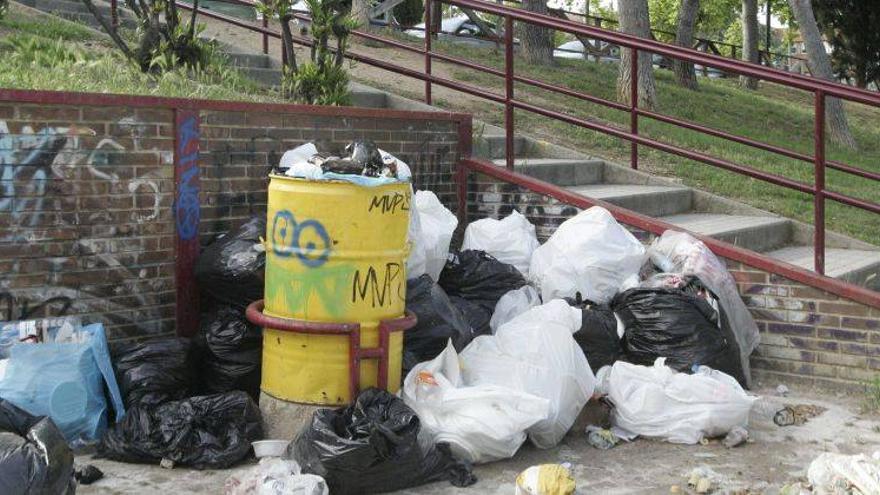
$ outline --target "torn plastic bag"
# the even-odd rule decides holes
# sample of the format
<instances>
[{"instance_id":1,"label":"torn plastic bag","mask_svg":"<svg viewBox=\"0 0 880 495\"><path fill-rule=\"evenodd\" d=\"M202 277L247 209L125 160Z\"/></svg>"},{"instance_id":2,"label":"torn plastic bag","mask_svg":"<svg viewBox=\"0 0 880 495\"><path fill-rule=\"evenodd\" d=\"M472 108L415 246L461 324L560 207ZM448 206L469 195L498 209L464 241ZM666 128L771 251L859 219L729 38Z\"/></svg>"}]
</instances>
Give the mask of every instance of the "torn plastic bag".
<instances>
[{"instance_id":1,"label":"torn plastic bag","mask_svg":"<svg viewBox=\"0 0 880 495\"><path fill-rule=\"evenodd\" d=\"M701 365L694 374L679 373L664 364L661 357L651 366L644 366L618 361L610 369L607 376L607 398L613 405L611 421L614 426L638 435L667 440L674 443L694 444L705 438L724 436L734 427L747 427L751 407L756 397L748 395L734 378L721 372Z\"/></svg>"},{"instance_id":2,"label":"torn plastic bag","mask_svg":"<svg viewBox=\"0 0 880 495\"><path fill-rule=\"evenodd\" d=\"M525 312L499 328L494 336L479 336L460 354L464 381L469 386L492 384L545 398L550 401L550 415L545 419L528 429L529 440L539 448L552 448L565 436L583 407L592 395L596 380L586 358L572 336L581 327L581 312L561 300L554 300Z\"/></svg>"},{"instance_id":3,"label":"torn plastic bag","mask_svg":"<svg viewBox=\"0 0 880 495\"><path fill-rule=\"evenodd\" d=\"M488 384L469 386L463 383L457 352L450 341L443 352L431 361L419 364L407 375L400 396L418 415L424 432L430 436L433 442L448 444L454 456L473 463L483 463L512 457L526 439L526 429L548 417L550 404L547 399L504 387Z\"/></svg>"},{"instance_id":4,"label":"torn plastic bag","mask_svg":"<svg viewBox=\"0 0 880 495\"><path fill-rule=\"evenodd\" d=\"M261 372L262 342L262 329L248 321L242 311L230 306L220 306L210 313L202 315L200 333L194 343L198 351L198 367L203 387L206 393L220 393L236 390L246 391L254 400L258 400Z\"/></svg>"},{"instance_id":5,"label":"torn plastic bag","mask_svg":"<svg viewBox=\"0 0 880 495\"><path fill-rule=\"evenodd\" d=\"M529 266L533 252L539 245L536 234L535 226L531 224L525 216L514 210L505 218L501 220L486 218L475 221L468 225L464 234L461 250L478 250L486 252L500 261L514 266L524 275L528 274Z\"/></svg>"},{"instance_id":6,"label":"torn plastic bag","mask_svg":"<svg viewBox=\"0 0 880 495\"><path fill-rule=\"evenodd\" d=\"M119 401L121 397L109 360L103 325L99 323L82 327L66 337L67 343L20 344L12 347L5 375L0 383L0 396L34 415L49 416L68 441L76 445L91 443L99 439L107 428L109 409L104 392L106 386L114 402L118 420L125 413L124 408Z\"/></svg>"},{"instance_id":7,"label":"torn plastic bag","mask_svg":"<svg viewBox=\"0 0 880 495\"><path fill-rule=\"evenodd\" d=\"M750 312L740 297L735 281L722 261L718 258L700 241L686 233L667 230L662 236L654 240L649 249L649 254L653 263L664 271L697 276L718 298L728 320L728 327L732 329L739 349L741 365L746 379L750 380L749 357L757 346L760 339L757 326Z\"/></svg>"},{"instance_id":8,"label":"torn plastic bag","mask_svg":"<svg viewBox=\"0 0 880 495\"><path fill-rule=\"evenodd\" d=\"M481 306L490 315L489 320L500 298L511 290L518 289L526 285L526 280L516 267L499 261L490 255L482 251L467 250L451 254L441 274L438 282L450 296L460 297Z\"/></svg>"},{"instance_id":9,"label":"torn plastic bag","mask_svg":"<svg viewBox=\"0 0 880 495\"><path fill-rule=\"evenodd\" d=\"M650 365L659 357L665 357L667 365L679 371L689 371L696 366L705 365L731 375L741 383L746 383L735 338L726 324L719 325L720 315L705 298L685 290L636 288L619 294L613 301L612 307L625 326L624 345L627 361L637 364Z\"/></svg>"},{"instance_id":10,"label":"torn plastic bag","mask_svg":"<svg viewBox=\"0 0 880 495\"><path fill-rule=\"evenodd\" d=\"M518 289L509 291L505 295L501 297L496 305L490 321L490 327L493 333L502 325L511 320L520 314L534 307L541 305L541 299L536 289L531 286L527 285Z\"/></svg>"},{"instance_id":11,"label":"torn plastic bag","mask_svg":"<svg viewBox=\"0 0 880 495\"><path fill-rule=\"evenodd\" d=\"M484 306L479 303L457 296L450 296L449 299L451 303L463 316L465 320L472 329L474 336L491 334L490 322L492 313L486 310Z\"/></svg>"},{"instance_id":12,"label":"torn plastic bag","mask_svg":"<svg viewBox=\"0 0 880 495\"><path fill-rule=\"evenodd\" d=\"M137 405L154 406L168 401L181 399L192 395L195 389L195 376L191 354L190 340L181 338L170 338L120 345L115 349L114 356L117 380L124 398L126 407L132 407Z\"/></svg>"},{"instance_id":13,"label":"torn plastic bag","mask_svg":"<svg viewBox=\"0 0 880 495\"><path fill-rule=\"evenodd\" d=\"M624 351L622 340L624 333L623 324L615 315L609 306L592 304L589 300L583 303L566 299L568 303L579 309L581 313L581 321L580 328L574 334L574 339L584 353L594 373L604 366L612 364L623 356Z\"/></svg>"},{"instance_id":14,"label":"torn plastic bag","mask_svg":"<svg viewBox=\"0 0 880 495\"><path fill-rule=\"evenodd\" d=\"M404 352L406 356L404 366L406 370L411 369L417 363L433 359L442 352L447 343L451 340L456 349L462 349L474 338L474 333L464 316L450 301L444 290L426 274L416 279L412 279L407 282L406 297L406 308L417 316L417 325L404 333Z\"/></svg>"},{"instance_id":15,"label":"torn plastic bag","mask_svg":"<svg viewBox=\"0 0 880 495\"><path fill-rule=\"evenodd\" d=\"M122 462L158 464L162 459L168 459L176 465L190 466L199 469L222 469L232 466L249 455L251 451L251 442L260 439L262 435L261 418L258 406L244 391L235 391L227 393L192 397L159 405L143 405L132 407L124 419L107 432L98 445L98 456Z\"/></svg>"},{"instance_id":16,"label":"torn plastic bag","mask_svg":"<svg viewBox=\"0 0 880 495\"><path fill-rule=\"evenodd\" d=\"M252 302L262 298L264 286L265 252L259 237L266 235L266 221L264 216L252 218L237 229L217 239L206 247L199 257L196 267L196 275L200 288L214 300L244 309Z\"/></svg>"},{"instance_id":17,"label":"torn plastic bag","mask_svg":"<svg viewBox=\"0 0 880 495\"><path fill-rule=\"evenodd\" d=\"M310 425L306 426L288 448L287 457L299 462L304 472L318 475L325 479L333 495L359 494L389 492L441 480L448 480L456 486L467 486L475 482L470 465L454 458L447 447L442 444L425 449L419 444L420 421L415 412L400 399L383 390L371 388L360 393L352 406L335 409L321 409L315 412Z\"/></svg>"},{"instance_id":18,"label":"torn plastic bag","mask_svg":"<svg viewBox=\"0 0 880 495\"><path fill-rule=\"evenodd\" d=\"M610 213L603 208L596 206L583 211L562 223L545 244L535 250L530 267L529 278L537 284L544 302L556 298L575 297L579 292L583 299L603 304L608 303L629 278L637 281L637 275L645 259L645 247L627 230L618 224Z\"/></svg>"},{"instance_id":19,"label":"torn plastic bag","mask_svg":"<svg viewBox=\"0 0 880 495\"><path fill-rule=\"evenodd\" d=\"M817 494L833 494L844 493L854 495L880 494L880 452L876 452L870 457L864 454L850 455L836 453L824 452L812 461L807 470L807 476L810 483Z\"/></svg>"},{"instance_id":20,"label":"torn plastic bag","mask_svg":"<svg viewBox=\"0 0 880 495\"><path fill-rule=\"evenodd\" d=\"M414 197L415 208L411 210L411 214L418 214L418 222L420 230L419 241L415 244L423 249L425 261L425 271L434 281L438 280L446 262L452 237L458 224L458 219L452 212L446 209L434 193L430 191L417 191ZM414 273L407 276L411 278L415 277Z\"/></svg>"},{"instance_id":21,"label":"torn plastic bag","mask_svg":"<svg viewBox=\"0 0 880 495\"><path fill-rule=\"evenodd\" d=\"M76 482L74 478L74 459L73 454L61 432L50 418L33 416L4 399L0 399L0 493L7 495L45 495L74 494L76 489Z\"/></svg>"},{"instance_id":22,"label":"torn plastic bag","mask_svg":"<svg viewBox=\"0 0 880 495\"><path fill-rule=\"evenodd\" d=\"M234 474L225 481L224 486L226 495L329 495L329 491L325 481L321 477L310 474L301 474L301 468L295 461L276 457L262 458L259 463L246 471Z\"/></svg>"}]
</instances>

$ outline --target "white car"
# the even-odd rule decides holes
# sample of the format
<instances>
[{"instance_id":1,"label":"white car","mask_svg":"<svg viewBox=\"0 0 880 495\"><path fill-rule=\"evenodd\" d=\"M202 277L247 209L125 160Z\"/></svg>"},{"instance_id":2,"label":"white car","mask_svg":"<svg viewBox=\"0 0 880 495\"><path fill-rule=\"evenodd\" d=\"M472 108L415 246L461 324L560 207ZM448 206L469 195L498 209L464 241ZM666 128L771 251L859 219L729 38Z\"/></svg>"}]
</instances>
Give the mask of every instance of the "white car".
<instances>
[{"instance_id":1,"label":"white car","mask_svg":"<svg viewBox=\"0 0 880 495\"><path fill-rule=\"evenodd\" d=\"M574 40L562 44L554 50L553 56L557 58L574 59L587 59L588 56L585 52L584 46L580 40ZM608 52L608 55L600 57L600 61L605 62L619 62L619 47L613 45ZM608 43L603 41L597 41L603 49Z\"/></svg>"},{"instance_id":2,"label":"white car","mask_svg":"<svg viewBox=\"0 0 880 495\"><path fill-rule=\"evenodd\" d=\"M438 39L464 43L474 45L484 45L488 44L494 46L495 42L491 40L495 33L484 33L483 30L466 15L460 15L450 18L442 19ZM421 23L403 32L416 38L424 39L425 35L425 23ZM484 21L486 25L493 29L495 28L494 24L488 21ZM519 42L515 38L514 43Z\"/></svg>"}]
</instances>

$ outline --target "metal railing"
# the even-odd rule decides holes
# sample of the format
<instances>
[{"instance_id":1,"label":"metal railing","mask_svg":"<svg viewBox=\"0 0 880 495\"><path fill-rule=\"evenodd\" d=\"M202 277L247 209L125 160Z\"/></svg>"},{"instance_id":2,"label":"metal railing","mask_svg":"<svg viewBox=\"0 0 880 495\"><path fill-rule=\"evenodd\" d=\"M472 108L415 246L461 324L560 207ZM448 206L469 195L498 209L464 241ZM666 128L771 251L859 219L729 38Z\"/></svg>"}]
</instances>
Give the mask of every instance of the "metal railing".
<instances>
[{"instance_id":1,"label":"metal railing","mask_svg":"<svg viewBox=\"0 0 880 495\"><path fill-rule=\"evenodd\" d=\"M438 85L504 105L507 167L512 170L514 161L515 110L522 110L630 142L630 166L638 169L639 146L644 146L813 196L814 210L814 270L820 274L825 273L825 204L829 200L880 215L880 204L826 189L825 170L829 168L880 183L880 173L825 159L825 102L829 96L880 108L880 94L824 80L747 63L588 25L582 23L477 0L425 0L425 24L431 27L432 3L439 2L496 16L504 20L504 66L502 70L432 50L432 35L424 37L422 48L370 32L354 31L353 36L424 56L423 68L417 69L349 51L345 56L352 60L424 81L424 102L432 104L432 85ZM513 30L514 22L525 23L604 41L633 51L630 60L633 75L637 74L639 52L643 51L769 82L812 93L814 106L813 154L809 154L727 132L639 107L639 93L636 76L631 77L630 103L624 104L517 74L515 70ZM814 180L811 184L647 137L639 133L639 122L643 117L793 159L814 164ZM517 98L514 91L515 82L629 113L628 129L588 120L533 104ZM500 94L474 85L434 75L431 70L434 59L504 78L504 93ZM264 52L268 52L268 38L280 39L280 33L264 25L260 26L229 16L199 9L202 15L254 31L262 35ZM310 47L313 40L294 35L294 43ZM307 21L309 16L295 13L294 18ZM192 5L177 2L181 8L192 10ZM254 5L248 0L234 0L244 5Z\"/></svg>"}]
</instances>

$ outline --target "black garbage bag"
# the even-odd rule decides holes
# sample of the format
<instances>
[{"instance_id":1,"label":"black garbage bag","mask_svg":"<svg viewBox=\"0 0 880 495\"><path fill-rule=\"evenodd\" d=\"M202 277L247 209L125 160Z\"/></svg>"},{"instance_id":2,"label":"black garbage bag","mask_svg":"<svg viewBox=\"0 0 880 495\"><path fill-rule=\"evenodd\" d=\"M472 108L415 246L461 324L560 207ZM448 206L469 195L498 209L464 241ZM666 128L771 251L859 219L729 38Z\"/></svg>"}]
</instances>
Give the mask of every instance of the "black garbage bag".
<instances>
[{"instance_id":1,"label":"black garbage bag","mask_svg":"<svg viewBox=\"0 0 880 495\"><path fill-rule=\"evenodd\" d=\"M624 346L626 359L632 363L651 366L657 357L665 357L667 365L679 371L690 372L698 365L705 365L728 374L745 386L746 382L739 357L739 350L733 334L726 322L726 317L714 309L705 298L688 290L656 288L634 288L619 294L612 300L612 307L625 325ZM719 320L725 323L719 326Z\"/></svg>"},{"instance_id":2,"label":"black garbage bag","mask_svg":"<svg viewBox=\"0 0 880 495\"><path fill-rule=\"evenodd\" d=\"M404 371L411 369L414 364L432 359L442 352L450 338L456 350L461 351L474 337L473 330L459 309L453 305L443 289L431 279L430 275L425 274L421 276L407 281L406 298L406 308L417 316L418 321L416 326L404 332Z\"/></svg>"},{"instance_id":3,"label":"black garbage bag","mask_svg":"<svg viewBox=\"0 0 880 495\"><path fill-rule=\"evenodd\" d=\"M590 301L577 301L567 298L566 301L571 305L580 309L582 313L582 322L580 328L573 336L586 357L590 366L594 373L604 366L611 365L621 357L624 351L621 339L617 331L617 320L609 305L594 304Z\"/></svg>"},{"instance_id":4,"label":"black garbage bag","mask_svg":"<svg viewBox=\"0 0 880 495\"><path fill-rule=\"evenodd\" d=\"M75 493L76 483L74 476L74 456L63 435L50 418L34 416L3 399L0 399L0 492L4 495L25 495L38 494L53 495Z\"/></svg>"},{"instance_id":5,"label":"black garbage bag","mask_svg":"<svg viewBox=\"0 0 880 495\"><path fill-rule=\"evenodd\" d=\"M202 315L200 332L194 342L197 350L197 361L203 389L205 393L222 393L234 390L246 391L254 400L258 400L261 374L262 340L262 329L248 321L242 311L232 306L219 306L209 313Z\"/></svg>"},{"instance_id":6,"label":"black garbage bag","mask_svg":"<svg viewBox=\"0 0 880 495\"><path fill-rule=\"evenodd\" d=\"M492 333L490 323L493 311L486 311L484 304L478 303L459 296L449 296L450 303L463 315L465 320L473 330L473 336L487 335Z\"/></svg>"},{"instance_id":7,"label":"black garbage bag","mask_svg":"<svg viewBox=\"0 0 880 495\"><path fill-rule=\"evenodd\" d=\"M200 255L196 268L196 276L203 294L218 302L235 306L244 309L251 303L263 297L264 284L265 254L260 243L260 236L265 236L266 228L266 217L254 217L236 230L217 239L206 247Z\"/></svg>"},{"instance_id":8,"label":"black garbage bag","mask_svg":"<svg viewBox=\"0 0 880 495\"><path fill-rule=\"evenodd\" d=\"M154 406L167 401L180 399L191 396L194 392L196 384L192 358L190 340L182 338L171 338L121 345L115 348L113 358L117 381L125 402L126 410L139 405Z\"/></svg>"},{"instance_id":9,"label":"black garbage bag","mask_svg":"<svg viewBox=\"0 0 880 495\"><path fill-rule=\"evenodd\" d=\"M261 416L258 406L244 391L235 391L227 393L192 397L184 400L167 402L158 406L137 406L128 410L126 416L103 436L97 448L97 456L119 461L135 463L158 463L164 458L176 464L202 469L223 469L231 466L248 456L251 451L251 442L262 438Z\"/></svg>"},{"instance_id":10,"label":"black garbage bag","mask_svg":"<svg viewBox=\"0 0 880 495\"><path fill-rule=\"evenodd\" d=\"M526 280L516 267L499 261L484 251L474 250L467 250L451 254L440 275L438 283L447 293L451 297L460 297L481 306L491 316L499 299L508 292L520 288L526 284Z\"/></svg>"},{"instance_id":11,"label":"black garbage bag","mask_svg":"<svg viewBox=\"0 0 880 495\"><path fill-rule=\"evenodd\" d=\"M417 439L420 428L419 417L401 399L383 390L371 388L359 394L352 406L336 409L321 409L315 412L310 425L306 426L288 448L287 457L295 460L302 466L303 472L323 476L333 495L360 494L388 492L442 480L449 480L454 486L468 486L476 481L469 464L455 460L444 443L425 451L421 448Z\"/></svg>"}]
</instances>

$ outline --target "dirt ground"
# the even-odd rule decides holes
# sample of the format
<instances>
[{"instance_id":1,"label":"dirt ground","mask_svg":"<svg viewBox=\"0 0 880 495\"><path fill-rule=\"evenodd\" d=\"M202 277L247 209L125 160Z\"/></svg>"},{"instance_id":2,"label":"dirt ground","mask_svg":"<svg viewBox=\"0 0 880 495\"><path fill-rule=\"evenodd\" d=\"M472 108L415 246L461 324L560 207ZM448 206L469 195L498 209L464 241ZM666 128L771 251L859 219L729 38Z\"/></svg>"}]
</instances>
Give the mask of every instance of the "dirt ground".
<instances>
[{"instance_id":1,"label":"dirt ground","mask_svg":"<svg viewBox=\"0 0 880 495\"><path fill-rule=\"evenodd\" d=\"M672 485L685 486L691 470L705 466L715 473L714 494L775 494L783 484L805 479L808 464L822 452L859 453L869 454L880 449L880 417L860 414L858 398L792 390L787 397L775 397L775 387L756 390L758 394L785 404L814 404L828 409L802 426L777 427L769 418L754 413L749 427L751 439L748 444L729 450L716 441L703 445L679 445L643 439L621 444L605 452L589 445L581 428L574 429L558 447L547 450L539 450L527 444L511 459L478 466L474 469L479 481L471 487L457 488L443 482L396 492L400 494L511 494L517 474L531 465L546 463L571 463L579 494L667 494ZM230 470L214 471L197 471L183 468L165 469L156 466L132 465L79 456L76 462L96 464L105 474L105 478L92 485L79 487L80 494L166 494L222 493L225 479L234 473L248 468L254 460Z\"/></svg>"}]
</instances>

